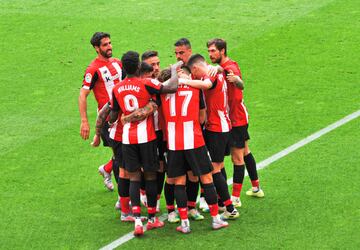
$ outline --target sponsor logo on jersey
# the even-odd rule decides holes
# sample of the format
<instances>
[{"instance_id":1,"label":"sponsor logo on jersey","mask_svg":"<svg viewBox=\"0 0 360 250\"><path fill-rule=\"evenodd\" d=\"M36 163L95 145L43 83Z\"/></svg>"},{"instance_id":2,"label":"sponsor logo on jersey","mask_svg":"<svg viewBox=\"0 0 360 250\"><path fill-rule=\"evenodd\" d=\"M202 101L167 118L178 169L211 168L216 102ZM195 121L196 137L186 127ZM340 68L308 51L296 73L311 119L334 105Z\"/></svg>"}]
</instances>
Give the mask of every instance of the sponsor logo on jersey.
<instances>
[{"instance_id":1,"label":"sponsor logo on jersey","mask_svg":"<svg viewBox=\"0 0 360 250\"><path fill-rule=\"evenodd\" d=\"M106 82L112 81L116 81L115 80L120 78L120 75L118 74L113 75L115 76L106 76L105 78Z\"/></svg>"}]
</instances>

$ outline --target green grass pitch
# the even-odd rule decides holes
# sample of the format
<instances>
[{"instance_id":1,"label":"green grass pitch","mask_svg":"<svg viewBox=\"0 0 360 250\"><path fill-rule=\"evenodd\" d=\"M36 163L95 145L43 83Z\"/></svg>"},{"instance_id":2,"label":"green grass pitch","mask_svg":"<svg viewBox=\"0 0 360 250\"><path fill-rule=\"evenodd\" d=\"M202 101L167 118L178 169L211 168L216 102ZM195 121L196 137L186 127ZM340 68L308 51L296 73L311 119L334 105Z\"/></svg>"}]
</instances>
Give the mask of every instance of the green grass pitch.
<instances>
[{"instance_id":1,"label":"green grass pitch","mask_svg":"<svg viewBox=\"0 0 360 250\"><path fill-rule=\"evenodd\" d=\"M144 51L150 49L159 50L162 68L174 62L173 43L181 37L189 37L195 51L207 56L205 43L209 38L220 37L227 39L229 56L239 62L245 81L245 101L250 113L251 149L258 162L351 113L360 108L360 45L360 19L359 2L355 0L287 0L161 1L92 1L1 0L0 5L0 37L1 42L0 71L1 82L0 87L0 249L97 249L133 230L132 224L119 223L119 215L113 208L117 195L104 190L96 167L109 159L110 151L104 148L94 149L80 138L77 100L85 67L96 55L88 40L95 31L111 32L114 56L119 57L128 50ZM143 238L132 240L122 245L121 249L153 249L166 247L180 249L359 249L360 207L359 191L360 141L360 119L356 119L276 162L260 172L260 180L266 195L264 199L251 199L242 195L241 217L226 229L214 232L210 228L209 214L204 222L192 222L192 234L179 236L174 225L166 225L164 229L147 232ZM90 95L88 110L90 122L94 124L96 113L95 99ZM227 158L226 167L231 174L231 162ZM244 189L251 187L247 178ZM91 137L95 129L91 126Z\"/></svg>"}]
</instances>

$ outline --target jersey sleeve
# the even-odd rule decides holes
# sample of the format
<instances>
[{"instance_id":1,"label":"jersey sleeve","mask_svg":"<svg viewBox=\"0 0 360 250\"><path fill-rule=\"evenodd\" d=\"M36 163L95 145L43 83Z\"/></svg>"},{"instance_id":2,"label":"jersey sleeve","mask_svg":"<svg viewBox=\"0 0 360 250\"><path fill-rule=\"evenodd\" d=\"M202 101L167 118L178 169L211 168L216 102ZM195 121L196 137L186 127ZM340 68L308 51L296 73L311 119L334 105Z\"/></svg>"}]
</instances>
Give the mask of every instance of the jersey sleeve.
<instances>
[{"instance_id":1,"label":"jersey sleeve","mask_svg":"<svg viewBox=\"0 0 360 250\"><path fill-rule=\"evenodd\" d=\"M84 75L82 88L89 90L90 90L94 87L96 82L97 82L98 78L98 76L97 69L93 67L88 67Z\"/></svg>"},{"instance_id":2,"label":"jersey sleeve","mask_svg":"<svg viewBox=\"0 0 360 250\"><path fill-rule=\"evenodd\" d=\"M161 104L161 99L160 94L157 94L153 96L151 100L155 102L160 108Z\"/></svg>"},{"instance_id":3,"label":"jersey sleeve","mask_svg":"<svg viewBox=\"0 0 360 250\"><path fill-rule=\"evenodd\" d=\"M225 74L226 75L231 71L236 75L240 77L242 80L242 77L240 69L238 65L236 65L238 64L234 62L234 63L228 65L224 68Z\"/></svg>"},{"instance_id":4,"label":"jersey sleeve","mask_svg":"<svg viewBox=\"0 0 360 250\"><path fill-rule=\"evenodd\" d=\"M204 97L203 91L201 89L199 92L199 108L202 109L206 108Z\"/></svg>"},{"instance_id":5,"label":"jersey sleeve","mask_svg":"<svg viewBox=\"0 0 360 250\"><path fill-rule=\"evenodd\" d=\"M216 75L212 77L208 76L206 76L203 81L211 82L212 85L211 88L208 89L212 89L216 88L217 82L217 75Z\"/></svg>"},{"instance_id":6,"label":"jersey sleeve","mask_svg":"<svg viewBox=\"0 0 360 250\"><path fill-rule=\"evenodd\" d=\"M150 94L153 95L159 94L161 93L162 85L158 80L154 79L144 79L144 83L145 87Z\"/></svg>"}]
</instances>

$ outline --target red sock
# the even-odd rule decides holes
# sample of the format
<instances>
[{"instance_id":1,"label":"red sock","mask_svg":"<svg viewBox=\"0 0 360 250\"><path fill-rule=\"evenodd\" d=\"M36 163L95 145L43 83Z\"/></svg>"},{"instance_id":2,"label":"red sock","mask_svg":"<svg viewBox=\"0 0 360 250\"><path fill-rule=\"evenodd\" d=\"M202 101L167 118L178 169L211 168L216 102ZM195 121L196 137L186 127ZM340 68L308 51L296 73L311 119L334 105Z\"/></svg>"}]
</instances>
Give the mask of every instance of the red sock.
<instances>
[{"instance_id":1,"label":"red sock","mask_svg":"<svg viewBox=\"0 0 360 250\"><path fill-rule=\"evenodd\" d=\"M120 197L121 208L121 212L126 214L130 213L130 207L129 205L130 197Z\"/></svg>"},{"instance_id":2,"label":"red sock","mask_svg":"<svg viewBox=\"0 0 360 250\"><path fill-rule=\"evenodd\" d=\"M195 208L196 206L196 202L192 201L188 201L187 204L187 206L191 209Z\"/></svg>"},{"instance_id":3,"label":"red sock","mask_svg":"<svg viewBox=\"0 0 360 250\"><path fill-rule=\"evenodd\" d=\"M208 205L210 212L211 216L215 216L218 215L218 204L217 203L210 205L209 203Z\"/></svg>"},{"instance_id":4,"label":"red sock","mask_svg":"<svg viewBox=\"0 0 360 250\"><path fill-rule=\"evenodd\" d=\"M141 189L140 190L140 194L142 195L146 195L146 194L145 190Z\"/></svg>"},{"instance_id":5,"label":"red sock","mask_svg":"<svg viewBox=\"0 0 360 250\"><path fill-rule=\"evenodd\" d=\"M107 173L111 173L112 169L112 166L113 162L111 158L110 161L104 165L104 169Z\"/></svg>"},{"instance_id":6,"label":"red sock","mask_svg":"<svg viewBox=\"0 0 360 250\"><path fill-rule=\"evenodd\" d=\"M259 180L253 180L252 182L251 180L252 186L253 187L259 188Z\"/></svg>"},{"instance_id":7,"label":"red sock","mask_svg":"<svg viewBox=\"0 0 360 250\"><path fill-rule=\"evenodd\" d=\"M232 204L232 201L229 199L223 202L225 206L230 206L228 205Z\"/></svg>"},{"instance_id":8,"label":"red sock","mask_svg":"<svg viewBox=\"0 0 360 250\"><path fill-rule=\"evenodd\" d=\"M139 206L133 206L132 209L133 215L136 217L140 217L141 211L141 207Z\"/></svg>"},{"instance_id":9,"label":"red sock","mask_svg":"<svg viewBox=\"0 0 360 250\"><path fill-rule=\"evenodd\" d=\"M149 218L155 217L156 211L156 207L147 207L148 215Z\"/></svg>"},{"instance_id":10,"label":"red sock","mask_svg":"<svg viewBox=\"0 0 360 250\"><path fill-rule=\"evenodd\" d=\"M157 195L157 200L160 200L161 196L162 195Z\"/></svg>"},{"instance_id":11,"label":"red sock","mask_svg":"<svg viewBox=\"0 0 360 250\"><path fill-rule=\"evenodd\" d=\"M172 213L171 212L175 211L175 206L173 205L166 205L166 207L168 211L168 213Z\"/></svg>"},{"instance_id":12,"label":"red sock","mask_svg":"<svg viewBox=\"0 0 360 250\"><path fill-rule=\"evenodd\" d=\"M178 208L180 218L182 219L180 220L184 220L188 219L188 209L186 208Z\"/></svg>"},{"instance_id":13,"label":"red sock","mask_svg":"<svg viewBox=\"0 0 360 250\"><path fill-rule=\"evenodd\" d=\"M232 196L239 197L240 197L241 190L242 188L242 184L240 183L233 183L233 187Z\"/></svg>"}]
</instances>

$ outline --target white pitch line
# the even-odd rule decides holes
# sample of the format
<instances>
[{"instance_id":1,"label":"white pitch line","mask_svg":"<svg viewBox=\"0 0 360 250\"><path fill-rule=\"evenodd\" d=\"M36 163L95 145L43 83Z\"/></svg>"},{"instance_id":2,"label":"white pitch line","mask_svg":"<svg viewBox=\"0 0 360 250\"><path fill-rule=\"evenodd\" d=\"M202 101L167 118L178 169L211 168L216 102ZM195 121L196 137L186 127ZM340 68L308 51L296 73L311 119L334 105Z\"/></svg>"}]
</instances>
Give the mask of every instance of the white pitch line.
<instances>
[{"instance_id":1,"label":"white pitch line","mask_svg":"<svg viewBox=\"0 0 360 250\"><path fill-rule=\"evenodd\" d=\"M315 140L322 136L343 125L360 116L360 110L359 110L343 118L316 132L294 144L277 153L266 159L257 164L257 169L259 170L264 168L276 161L293 152L298 149ZM110 250L114 249L119 246L134 238L133 232L130 232L100 249L101 250ZM160 215L160 220L163 221L167 219L167 214ZM233 178L229 178L226 183L230 186L233 182Z\"/></svg>"}]
</instances>

